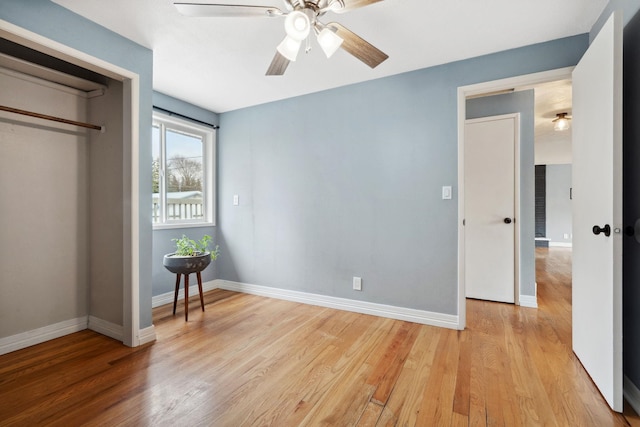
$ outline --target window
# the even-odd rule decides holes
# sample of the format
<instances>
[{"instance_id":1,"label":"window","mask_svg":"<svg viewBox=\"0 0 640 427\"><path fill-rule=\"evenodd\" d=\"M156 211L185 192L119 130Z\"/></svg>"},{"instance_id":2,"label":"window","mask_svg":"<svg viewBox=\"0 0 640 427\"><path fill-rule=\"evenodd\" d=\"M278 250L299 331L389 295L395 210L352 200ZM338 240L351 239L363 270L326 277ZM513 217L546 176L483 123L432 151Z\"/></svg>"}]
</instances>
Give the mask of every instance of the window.
<instances>
[{"instance_id":1,"label":"window","mask_svg":"<svg viewBox=\"0 0 640 427\"><path fill-rule=\"evenodd\" d=\"M176 118L154 113L152 133L152 174L153 198L152 215L154 227L179 227L214 224L214 169L215 137L213 129Z\"/></svg>"}]
</instances>

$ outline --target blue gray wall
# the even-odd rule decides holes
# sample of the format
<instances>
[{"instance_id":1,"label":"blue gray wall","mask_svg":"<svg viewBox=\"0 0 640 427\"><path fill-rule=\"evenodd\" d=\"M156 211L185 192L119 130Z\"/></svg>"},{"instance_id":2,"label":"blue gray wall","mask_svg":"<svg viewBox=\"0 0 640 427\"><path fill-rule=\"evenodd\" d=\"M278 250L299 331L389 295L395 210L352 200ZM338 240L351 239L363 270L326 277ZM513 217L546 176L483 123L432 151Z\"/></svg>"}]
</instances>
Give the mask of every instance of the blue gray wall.
<instances>
[{"instance_id":1,"label":"blue gray wall","mask_svg":"<svg viewBox=\"0 0 640 427\"><path fill-rule=\"evenodd\" d=\"M175 275L167 271L162 264L163 255L175 251L175 245L172 241L173 238L180 238L183 234L193 239L198 240L206 234L211 235L214 239L214 247L217 242L216 235L216 227L195 227L189 228L157 229L153 231L152 270L152 292L153 296L173 291L175 284ZM158 107L189 118L213 125L219 125L219 118L217 114L158 92L153 92L153 106ZM212 263L201 275L204 282L217 279L216 261Z\"/></svg>"},{"instance_id":2,"label":"blue gray wall","mask_svg":"<svg viewBox=\"0 0 640 427\"><path fill-rule=\"evenodd\" d=\"M535 296L536 291L535 282L535 199L534 138L535 98L533 89L506 94L472 99L467 101L466 107L467 119L471 119L513 113L520 113L520 157L519 161L520 173L520 216L515 223L519 225L520 239L520 261L519 278L521 295ZM496 165L487 165L488 168Z\"/></svg>"},{"instance_id":3,"label":"blue gray wall","mask_svg":"<svg viewBox=\"0 0 640 427\"><path fill-rule=\"evenodd\" d=\"M640 99L640 14L637 13L629 19L624 31L624 74L623 153L623 226L632 226L640 216L640 154ZM640 245L633 237L625 236L623 242L623 337L624 375L640 389L640 309ZM640 0L630 0L636 11L640 8Z\"/></svg>"},{"instance_id":4,"label":"blue gray wall","mask_svg":"<svg viewBox=\"0 0 640 427\"><path fill-rule=\"evenodd\" d=\"M572 168L570 164L555 164L546 166L546 236L550 241L551 244L556 243L571 244L572 240L571 236L572 230L572 203L570 197L570 189L572 186ZM567 239L563 236L567 234Z\"/></svg>"},{"instance_id":5,"label":"blue gray wall","mask_svg":"<svg viewBox=\"0 0 640 427\"><path fill-rule=\"evenodd\" d=\"M465 85L575 65L587 46L587 34L412 72L364 83L222 114L219 135L219 238L224 255L219 264L219 278L243 282L457 315L457 87ZM444 184L454 186L454 199L441 200L441 188ZM363 277L363 290L359 292L351 289L352 276ZM240 195L240 206L231 206L234 193Z\"/></svg>"},{"instance_id":6,"label":"blue gray wall","mask_svg":"<svg viewBox=\"0 0 640 427\"><path fill-rule=\"evenodd\" d=\"M106 29L47 0L2 0L0 7L0 19L4 20L58 42L136 73L140 76L139 136L140 146L140 199L139 203L140 221L139 279L140 287L140 327L147 327L152 324L151 311L151 244L152 240L151 217L149 210L151 203L151 163L147 160L151 158L151 111L152 89L152 68L153 64L152 51ZM124 201L125 206L132 201Z\"/></svg>"}]
</instances>

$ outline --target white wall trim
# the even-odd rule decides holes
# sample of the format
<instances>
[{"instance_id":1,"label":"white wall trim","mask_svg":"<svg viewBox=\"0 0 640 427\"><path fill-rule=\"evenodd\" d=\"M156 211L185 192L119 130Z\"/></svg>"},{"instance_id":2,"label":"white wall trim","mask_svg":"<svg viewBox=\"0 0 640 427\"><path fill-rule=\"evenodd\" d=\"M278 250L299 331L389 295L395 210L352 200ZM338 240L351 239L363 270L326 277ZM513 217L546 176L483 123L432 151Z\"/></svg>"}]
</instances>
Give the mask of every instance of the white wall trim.
<instances>
[{"instance_id":1,"label":"white wall trim","mask_svg":"<svg viewBox=\"0 0 640 427\"><path fill-rule=\"evenodd\" d=\"M175 292L171 291L152 297L152 309L163 305L172 304L174 299L174 293ZM217 284L215 280L213 281L208 281L203 283L203 293L217 288ZM192 282L189 287L189 296L198 295L198 288L197 283L193 284ZM184 285L182 280L179 286L181 286L178 293L178 302L184 299Z\"/></svg>"},{"instance_id":2,"label":"white wall trim","mask_svg":"<svg viewBox=\"0 0 640 427\"><path fill-rule=\"evenodd\" d=\"M565 247L570 248L572 247L572 243L570 242L551 242L550 240L549 245L549 247Z\"/></svg>"},{"instance_id":3,"label":"white wall trim","mask_svg":"<svg viewBox=\"0 0 640 427\"><path fill-rule=\"evenodd\" d=\"M87 316L81 317L64 321L54 324L6 337L0 339L0 355L1 355L41 343L57 338L87 329L88 320Z\"/></svg>"},{"instance_id":4,"label":"white wall trim","mask_svg":"<svg viewBox=\"0 0 640 427\"><path fill-rule=\"evenodd\" d=\"M131 203L125 205L130 207L130 212L125 212L125 227L130 227L126 231L131 233L127 236L130 252L130 265L125 267L125 273L129 274L130 278L125 277L123 285L124 299L124 312L123 316L124 330L124 344L133 347L139 345L138 338L140 313L139 292L140 280L139 257L140 253L139 231L140 227L139 200L139 113L140 78L138 74L76 49L23 28L4 20L0 20L0 36L11 41L109 77L124 83L123 121L124 127L124 145L131 147L130 179Z\"/></svg>"},{"instance_id":5,"label":"white wall trim","mask_svg":"<svg viewBox=\"0 0 640 427\"><path fill-rule=\"evenodd\" d=\"M10 22L0 19L0 36L14 42L49 55L63 60L120 81L137 77L137 74L131 71L110 63L106 61L83 52L18 26Z\"/></svg>"},{"instance_id":6,"label":"white wall trim","mask_svg":"<svg viewBox=\"0 0 640 427\"><path fill-rule=\"evenodd\" d=\"M139 164L140 160L139 156L140 146L139 136L140 80L138 74L130 73L128 77L124 79L123 90L124 99L123 106L123 128L130 142L130 195L131 199L129 215L129 221L125 221L125 228L128 222L130 233L128 241L131 261L129 274L130 282L124 277L123 302L124 344L133 347L140 345L139 337L140 323L140 214L139 182L140 178ZM125 204L124 218L127 218L126 203Z\"/></svg>"},{"instance_id":7,"label":"white wall trim","mask_svg":"<svg viewBox=\"0 0 640 427\"><path fill-rule=\"evenodd\" d=\"M215 283L217 288L290 301L359 313L441 327L457 330L459 322L458 316L400 307L316 294L309 293L229 281L217 279Z\"/></svg>"},{"instance_id":8,"label":"white wall trim","mask_svg":"<svg viewBox=\"0 0 640 427\"><path fill-rule=\"evenodd\" d=\"M519 298L519 305L523 307L536 308L538 308L537 300L537 296L524 295L520 295Z\"/></svg>"},{"instance_id":9,"label":"white wall trim","mask_svg":"<svg viewBox=\"0 0 640 427\"><path fill-rule=\"evenodd\" d=\"M465 263L465 233L463 222L465 209L464 204L464 128L466 117L466 97L515 88L570 78L574 67L566 67L559 69L546 71L480 83L458 87L457 93L458 157L458 317L458 329L464 329L466 325L466 294L464 261Z\"/></svg>"},{"instance_id":10,"label":"white wall trim","mask_svg":"<svg viewBox=\"0 0 640 427\"><path fill-rule=\"evenodd\" d=\"M156 341L156 336L154 324L150 326L139 330L138 335L139 345L143 345L151 342Z\"/></svg>"},{"instance_id":11,"label":"white wall trim","mask_svg":"<svg viewBox=\"0 0 640 427\"><path fill-rule=\"evenodd\" d=\"M118 325L114 323L89 315L88 318L88 324L87 328L91 330L122 342L124 337L124 329L122 325Z\"/></svg>"},{"instance_id":12,"label":"white wall trim","mask_svg":"<svg viewBox=\"0 0 640 427\"><path fill-rule=\"evenodd\" d=\"M624 384L623 388L624 392L624 397L631 406L635 411L636 413L640 414L640 389L626 376L624 376Z\"/></svg>"}]
</instances>

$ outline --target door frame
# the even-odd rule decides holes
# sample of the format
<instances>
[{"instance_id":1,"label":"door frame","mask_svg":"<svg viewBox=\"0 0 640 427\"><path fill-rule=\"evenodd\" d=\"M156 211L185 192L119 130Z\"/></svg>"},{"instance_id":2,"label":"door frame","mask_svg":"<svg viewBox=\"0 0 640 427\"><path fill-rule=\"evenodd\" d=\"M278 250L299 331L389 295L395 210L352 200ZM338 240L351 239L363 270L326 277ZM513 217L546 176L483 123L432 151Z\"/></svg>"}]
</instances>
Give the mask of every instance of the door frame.
<instances>
[{"instance_id":1,"label":"door frame","mask_svg":"<svg viewBox=\"0 0 640 427\"><path fill-rule=\"evenodd\" d=\"M0 19L0 36L16 43L90 70L123 83L123 131L124 147L129 146L129 156L125 156L125 176L124 186L131 199L131 204L125 203L123 233L125 245L123 252L125 260L122 290L123 294L123 343L128 346L135 347L155 339L155 334L151 337L141 337L140 324L140 298L139 294L140 278L139 259L140 255L139 172L139 125L140 79L138 74L18 26Z\"/></svg>"},{"instance_id":2,"label":"door frame","mask_svg":"<svg viewBox=\"0 0 640 427\"><path fill-rule=\"evenodd\" d=\"M513 258L514 264L514 284L513 288L514 298L514 303L518 304L519 299L520 282L519 278L520 256L520 229L519 225L520 211L520 150L521 140L520 135L521 123L521 113L512 113L489 116L465 120L464 124L477 123L509 119L514 119L514 156L513 160L514 164L514 173L513 177L514 187L514 217L516 218L514 232ZM463 138L462 157L464 157L465 147ZM461 166L464 169L466 165L463 162ZM463 197L465 193L460 193L459 197ZM465 267L463 264L462 268L464 271ZM465 288L465 299L466 297L466 286ZM462 200L463 205L465 200ZM465 257L462 261L465 262Z\"/></svg>"},{"instance_id":3,"label":"door frame","mask_svg":"<svg viewBox=\"0 0 640 427\"><path fill-rule=\"evenodd\" d=\"M464 127L466 119L466 97L510 90L516 87L525 87L559 80L570 79L574 66L512 77L458 87L457 94L458 156L458 329L463 330L466 326L466 297L465 274L465 231L463 223L465 210L464 201ZM516 162L518 166L517 177L516 219L517 229L516 235L520 236L520 230L525 224L520 223L519 176L519 170L520 160L518 151ZM525 305L531 307L538 306L530 302L522 300L520 294L520 277L516 278L518 284L515 301L517 305ZM518 276L521 271L520 242L518 238L516 253L516 269Z\"/></svg>"}]
</instances>

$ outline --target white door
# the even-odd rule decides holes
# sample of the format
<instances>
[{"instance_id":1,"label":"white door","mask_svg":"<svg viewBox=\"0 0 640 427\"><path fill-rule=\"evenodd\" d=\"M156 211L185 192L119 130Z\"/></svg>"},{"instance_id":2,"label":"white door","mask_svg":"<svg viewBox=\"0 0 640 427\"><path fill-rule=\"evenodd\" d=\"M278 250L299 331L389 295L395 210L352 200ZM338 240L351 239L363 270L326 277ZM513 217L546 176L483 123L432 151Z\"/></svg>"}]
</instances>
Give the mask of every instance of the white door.
<instances>
[{"instance_id":1,"label":"white door","mask_svg":"<svg viewBox=\"0 0 640 427\"><path fill-rule=\"evenodd\" d=\"M515 202L516 198L515 171L516 148L518 141L518 114L470 120L465 121L464 157L465 219L465 285L467 297L511 303L515 303L515 285L516 281L515 262Z\"/></svg>"},{"instance_id":2,"label":"white door","mask_svg":"<svg viewBox=\"0 0 640 427\"><path fill-rule=\"evenodd\" d=\"M573 277L572 282L573 350L613 410L621 412L623 401L622 388L622 244L620 230L622 222L622 129L622 17L617 13L610 17L573 72Z\"/></svg>"}]
</instances>

